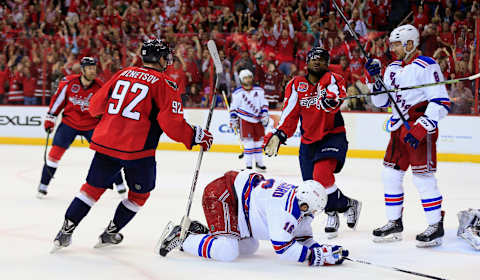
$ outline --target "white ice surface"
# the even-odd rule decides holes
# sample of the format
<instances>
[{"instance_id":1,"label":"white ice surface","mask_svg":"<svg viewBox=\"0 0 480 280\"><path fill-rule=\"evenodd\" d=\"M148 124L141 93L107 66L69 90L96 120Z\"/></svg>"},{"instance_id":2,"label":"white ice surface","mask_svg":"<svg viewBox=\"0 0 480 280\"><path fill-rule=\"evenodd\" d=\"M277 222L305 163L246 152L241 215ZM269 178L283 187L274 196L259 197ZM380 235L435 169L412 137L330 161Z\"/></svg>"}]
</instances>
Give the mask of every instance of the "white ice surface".
<instances>
[{"instance_id":1,"label":"white ice surface","mask_svg":"<svg viewBox=\"0 0 480 280\"><path fill-rule=\"evenodd\" d=\"M252 257L239 259L232 263L222 263L191 256L179 251L173 252L164 258L154 254L153 249L168 220L178 223L184 214L197 156L197 152L157 151L157 186L144 207L129 225L121 231L125 236L124 242L117 247L93 249L99 235L112 217L120 198L115 192L107 191L75 231L71 246L54 254L49 254L53 239L60 227L67 207L85 180L93 152L86 148L72 148L67 151L51 184L47 198L40 200L35 197L43 163L43 146L32 146L0 145L0 175L1 181L0 198L0 279L217 279L356 279L427 279L412 275L346 261L342 266L311 268L304 264L281 262L268 242L263 242L257 253ZM391 244L376 244L371 241L371 231L386 222L384 211L383 188L380 177L382 167L381 160L347 159L344 169L336 178L337 184L345 194L363 201L363 209L356 233L345 227L345 220L341 217L340 237L328 242L323 234L325 215L315 218L314 233L318 242L339 244L350 250L351 258L369 261L373 263L396 267L450 279L479 279L480 253L456 237L457 221L456 212L469 207L480 208L480 164L439 162L437 177L444 200L443 207L446 211L444 245L438 248L420 249L415 247L415 235L425 229L426 223L417 192L411 181L410 172L405 179L404 241ZM244 164L235 154L207 153L204 157L190 217L205 221L201 207L201 197L204 185L230 169L242 168ZM280 156L273 159L265 159L268 170L267 176L281 177L295 184L301 180L297 156Z\"/></svg>"}]
</instances>

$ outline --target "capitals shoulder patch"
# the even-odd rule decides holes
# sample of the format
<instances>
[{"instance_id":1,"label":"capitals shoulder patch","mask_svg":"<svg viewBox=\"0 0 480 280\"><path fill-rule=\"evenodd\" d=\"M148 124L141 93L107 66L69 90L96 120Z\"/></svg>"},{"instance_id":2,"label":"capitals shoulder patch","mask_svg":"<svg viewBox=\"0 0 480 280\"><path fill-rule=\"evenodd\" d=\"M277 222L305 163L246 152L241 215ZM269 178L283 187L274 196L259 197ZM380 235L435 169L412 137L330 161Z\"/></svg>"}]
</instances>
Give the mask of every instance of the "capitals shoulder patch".
<instances>
[{"instance_id":1,"label":"capitals shoulder patch","mask_svg":"<svg viewBox=\"0 0 480 280\"><path fill-rule=\"evenodd\" d=\"M298 92L306 92L308 89L308 83L303 82L299 82L297 89Z\"/></svg>"},{"instance_id":2,"label":"capitals shoulder patch","mask_svg":"<svg viewBox=\"0 0 480 280\"><path fill-rule=\"evenodd\" d=\"M166 79L165 80L169 86L173 88L175 90L179 89L178 88L178 86L176 82Z\"/></svg>"}]
</instances>

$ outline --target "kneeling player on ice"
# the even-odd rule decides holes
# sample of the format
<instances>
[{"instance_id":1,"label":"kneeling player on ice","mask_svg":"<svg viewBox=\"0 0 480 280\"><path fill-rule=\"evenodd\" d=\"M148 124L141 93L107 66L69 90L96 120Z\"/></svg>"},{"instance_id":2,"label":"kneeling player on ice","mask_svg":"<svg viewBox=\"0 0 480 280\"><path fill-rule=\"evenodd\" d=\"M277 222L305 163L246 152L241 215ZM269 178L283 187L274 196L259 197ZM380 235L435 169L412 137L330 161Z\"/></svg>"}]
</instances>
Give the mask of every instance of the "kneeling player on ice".
<instances>
[{"instance_id":1,"label":"kneeling player on ice","mask_svg":"<svg viewBox=\"0 0 480 280\"><path fill-rule=\"evenodd\" d=\"M313 239L311 224L315 213L323 211L327 202L327 196L321 184L312 180L302 182L298 187L276 179L266 179L261 175L248 170L243 172L230 171L208 184L204 191L202 201L205 216L208 224L208 228L195 221L191 223L187 236L183 242L180 239L181 227L168 224L156 250L160 255L165 256L174 249L179 247L189 254L222 261L233 261L240 255L252 255L258 248L260 240L270 240L276 253L283 259L315 266L341 264L349 252L338 245L320 245Z\"/></svg>"}]
</instances>

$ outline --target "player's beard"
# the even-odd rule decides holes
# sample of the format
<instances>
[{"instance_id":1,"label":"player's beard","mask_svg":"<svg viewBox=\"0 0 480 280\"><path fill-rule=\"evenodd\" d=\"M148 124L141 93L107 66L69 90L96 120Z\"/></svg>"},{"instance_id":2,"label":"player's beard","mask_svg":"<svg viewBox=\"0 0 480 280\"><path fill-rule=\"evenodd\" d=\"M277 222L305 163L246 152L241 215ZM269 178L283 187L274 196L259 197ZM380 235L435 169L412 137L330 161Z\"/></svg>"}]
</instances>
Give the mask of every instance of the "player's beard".
<instances>
[{"instance_id":1,"label":"player's beard","mask_svg":"<svg viewBox=\"0 0 480 280\"><path fill-rule=\"evenodd\" d=\"M317 71L314 70L310 68L307 68L308 74L312 75L318 78L319 79L328 71L325 69L321 69Z\"/></svg>"}]
</instances>

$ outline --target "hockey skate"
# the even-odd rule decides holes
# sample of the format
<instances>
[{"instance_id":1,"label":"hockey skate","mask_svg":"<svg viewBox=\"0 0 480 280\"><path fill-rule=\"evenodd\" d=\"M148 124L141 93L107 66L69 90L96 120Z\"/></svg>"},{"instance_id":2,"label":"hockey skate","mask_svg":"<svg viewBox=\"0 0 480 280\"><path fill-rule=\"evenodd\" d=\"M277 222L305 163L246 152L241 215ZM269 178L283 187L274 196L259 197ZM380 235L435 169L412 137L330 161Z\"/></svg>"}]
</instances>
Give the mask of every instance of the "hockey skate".
<instances>
[{"instance_id":1,"label":"hockey skate","mask_svg":"<svg viewBox=\"0 0 480 280\"><path fill-rule=\"evenodd\" d=\"M105 230L99 237L99 242L93 247L96 248L101 248L113 245L116 245L122 242L123 238L122 234L117 232L117 227L111 220L108 226Z\"/></svg>"},{"instance_id":2,"label":"hockey skate","mask_svg":"<svg viewBox=\"0 0 480 280\"><path fill-rule=\"evenodd\" d=\"M50 253L54 253L59 250L63 248L68 247L71 243L71 237L76 226L74 223L67 219L65 219L65 220L62 227L56 236L53 243L54 243L54 247L51 249Z\"/></svg>"},{"instance_id":3,"label":"hockey skate","mask_svg":"<svg viewBox=\"0 0 480 280\"><path fill-rule=\"evenodd\" d=\"M327 219L325 228L325 232L328 239L332 239L337 237L338 235L339 221L339 216L337 212L326 212L327 216Z\"/></svg>"},{"instance_id":4,"label":"hockey skate","mask_svg":"<svg viewBox=\"0 0 480 280\"><path fill-rule=\"evenodd\" d=\"M416 236L416 239L418 242L416 246L420 248L434 247L439 246L442 244L442 240L444 235L444 231L443 222L445 213L443 210L441 213L441 219L438 223L431 225L429 225L425 231L421 233Z\"/></svg>"},{"instance_id":5,"label":"hockey skate","mask_svg":"<svg viewBox=\"0 0 480 280\"><path fill-rule=\"evenodd\" d=\"M169 222L165 228L155 248L155 253L157 253L164 257L170 252L179 246L181 251L182 242L180 239L181 229L181 225L174 226L173 222ZM192 221L189 228L187 232L187 238L190 233L199 234L207 234L209 229L198 221Z\"/></svg>"},{"instance_id":6,"label":"hockey skate","mask_svg":"<svg viewBox=\"0 0 480 280\"><path fill-rule=\"evenodd\" d=\"M480 250L480 231L476 230L473 226L468 226L460 235L460 237L467 241L471 246L477 250Z\"/></svg>"},{"instance_id":7,"label":"hockey skate","mask_svg":"<svg viewBox=\"0 0 480 280\"><path fill-rule=\"evenodd\" d=\"M259 165L257 162L256 165L256 171L261 172L261 173L266 172L266 166L264 165Z\"/></svg>"},{"instance_id":8,"label":"hockey skate","mask_svg":"<svg viewBox=\"0 0 480 280\"><path fill-rule=\"evenodd\" d=\"M41 199L45 197L47 194L47 192L48 186L40 183L37 190L37 198Z\"/></svg>"},{"instance_id":9,"label":"hockey skate","mask_svg":"<svg viewBox=\"0 0 480 280\"><path fill-rule=\"evenodd\" d=\"M350 207L348 209L344 214L347 220L347 226L352 229L355 230L358 223L359 218L362 206L361 202L357 200L349 198L348 206Z\"/></svg>"},{"instance_id":10,"label":"hockey skate","mask_svg":"<svg viewBox=\"0 0 480 280\"><path fill-rule=\"evenodd\" d=\"M400 241L402 240L403 225L402 221L402 217L398 218L400 219L395 220L391 220L385 225L381 227L374 230L373 233L373 242L380 243Z\"/></svg>"}]
</instances>

